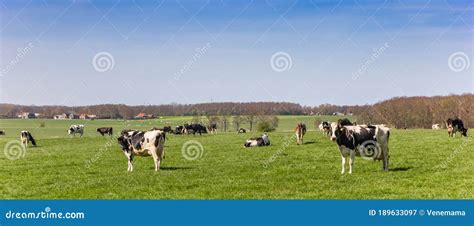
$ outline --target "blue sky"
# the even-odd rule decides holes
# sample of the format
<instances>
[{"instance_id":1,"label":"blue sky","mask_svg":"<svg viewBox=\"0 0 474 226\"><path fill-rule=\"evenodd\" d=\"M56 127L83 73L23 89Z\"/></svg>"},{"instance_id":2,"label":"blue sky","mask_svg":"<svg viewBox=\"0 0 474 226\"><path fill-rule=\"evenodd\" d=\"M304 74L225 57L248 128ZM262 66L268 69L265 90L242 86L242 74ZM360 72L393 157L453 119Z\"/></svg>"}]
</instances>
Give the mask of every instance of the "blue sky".
<instances>
[{"instance_id":1,"label":"blue sky","mask_svg":"<svg viewBox=\"0 0 474 226\"><path fill-rule=\"evenodd\" d=\"M143 104L190 103L232 101L289 101L311 106L324 103L341 104L358 104L373 103L396 96L439 95L473 93L474 81L473 75L474 5L471 1L318 1L235 1L227 0L205 1L198 0L144 1L52 1L48 0L28 1L4 1L0 2L0 73L0 102L7 103L43 105L83 105L107 103ZM105 63L105 70L100 69L99 61L93 62L94 56L98 59L114 59Z\"/></svg>"}]
</instances>

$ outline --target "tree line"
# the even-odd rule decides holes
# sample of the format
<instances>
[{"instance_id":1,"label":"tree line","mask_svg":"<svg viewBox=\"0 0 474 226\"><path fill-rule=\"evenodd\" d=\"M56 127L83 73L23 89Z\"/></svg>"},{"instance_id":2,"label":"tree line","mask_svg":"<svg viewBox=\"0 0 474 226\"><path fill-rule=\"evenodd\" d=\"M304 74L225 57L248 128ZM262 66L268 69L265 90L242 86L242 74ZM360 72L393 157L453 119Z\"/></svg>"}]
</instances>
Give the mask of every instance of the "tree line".
<instances>
[{"instance_id":1,"label":"tree line","mask_svg":"<svg viewBox=\"0 0 474 226\"><path fill-rule=\"evenodd\" d=\"M66 113L85 114L94 114L100 118L123 119L132 119L139 113L153 114L157 116L186 116L207 117L208 122L217 121L216 117L229 116L238 116L231 119L226 117L219 121L223 126L232 125L239 125L241 121L250 122L263 121L257 119L270 115L330 115L335 113L346 114L353 114L357 119L358 123L385 124L397 128L431 128L431 124L439 124L443 125L448 117L459 117L468 125L474 125L474 117L473 110L474 98L473 94L426 97L422 96L410 97L398 97L370 105L346 105L342 106L327 104L312 107L288 102L250 102L246 103L232 102L189 104L176 104L131 106L120 104L110 104L72 107L68 106L29 106L10 104L0 104L0 118L16 118L19 113L26 112L39 113L41 118L51 118L55 115Z\"/></svg>"}]
</instances>

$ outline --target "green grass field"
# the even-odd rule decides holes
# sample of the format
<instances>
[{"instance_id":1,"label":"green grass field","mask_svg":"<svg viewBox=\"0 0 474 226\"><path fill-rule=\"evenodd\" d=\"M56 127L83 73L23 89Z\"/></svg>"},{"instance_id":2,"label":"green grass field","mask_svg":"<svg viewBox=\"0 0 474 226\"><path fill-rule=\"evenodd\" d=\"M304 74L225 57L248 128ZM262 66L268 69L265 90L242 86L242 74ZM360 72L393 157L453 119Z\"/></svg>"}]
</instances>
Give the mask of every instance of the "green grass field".
<instances>
[{"instance_id":1,"label":"green grass field","mask_svg":"<svg viewBox=\"0 0 474 226\"><path fill-rule=\"evenodd\" d=\"M0 120L0 129L6 131L6 136L0 136L0 199L7 199L473 199L474 151L471 138L448 138L446 130L392 130L390 144L390 172L381 171L382 163L357 158L353 174L340 175L340 156L336 145L314 127L314 117L302 116L281 116L278 130L269 134L272 145L267 147L245 149L241 147L247 138L261 134L256 132L241 134L232 132L194 136L183 136L169 135L165 148L166 154L161 171L155 173L152 157L137 157L134 162L134 172L127 172L127 162L115 138L101 137L94 129L103 126L113 126L117 135L121 129L129 128L146 130L154 126L182 124L192 118L171 117L158 120L136 121L98 120L93 121L19 120ZM31 147L24 153L15 154L4 146L13 140L19 140L19 131L29 129L38 141L38 147ZM191 140L199 142L203 147L202 155L194 155L197 159L188 161L182 153L182 144ZM295 145L292 128L299 121L305 121L310 130L306 135L304 145ZM86 125L85 137L69 138L66 132L69 125L79 123ZM45 122L45 128L40 128L41 122ZM336 120L332 116L325 119Z\"/></svg>"}]
</instances>

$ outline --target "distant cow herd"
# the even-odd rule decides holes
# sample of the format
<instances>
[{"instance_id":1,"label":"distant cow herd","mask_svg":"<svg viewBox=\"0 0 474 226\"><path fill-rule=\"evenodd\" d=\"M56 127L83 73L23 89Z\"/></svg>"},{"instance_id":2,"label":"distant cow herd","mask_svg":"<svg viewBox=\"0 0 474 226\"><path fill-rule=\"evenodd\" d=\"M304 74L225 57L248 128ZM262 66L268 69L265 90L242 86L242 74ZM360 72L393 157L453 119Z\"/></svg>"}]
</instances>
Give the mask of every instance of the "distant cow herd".
<instances>
[{"instance_id":1,"label":"distant cow herd","mask_svg":"<svg viewBox=\"0 0 474 226\"><path fill-rule=\"evenodd\" d=\"M388 171L389 167L389 148L390 128L383 124L369 125L365 124L361 125L357 125L347 119L340 119L336 122L321 122L317 128L337 144L341 157L341 174L345 173L345 168L347 160L349 164L349 174L353 172L354 161L356 156L376 160L381 160L383 163L382 167L384 171ZM155 171L159 170L164 157L164 147L166 139L166 134L187 135L192 135L209 133L217 133L217 124L212 123L207 127L198 123L179 125L173 130L171 126L166 126L162 128L153 128L147 131L132 130L128 129L121 131L120 135L117 140L123 152L127 158L128 167L127 171L133 171L133 162L134 156L152 156L155 164ZM445 123L449 137L454 137L458 132L463 136L467 136L467 129L460 118L456 117L447 119ZM270 146L269 134L265 133L261 136L247 139L242 146L246 148L250 147ZM296 125L295 130L296 144L303 145L303 138L307 132L306 125L301 122ZM20 139L25 148L31 143L34 146L38 145L31 132L24 130L20 132ZM82 137L84 133L84 125L71 125L67 131L69 136L74 137L78 134ZM113 127L101 127L96 130L101 136L113 136ZM440 124L433 124L432 130L440 130ZM244 127L237 130L239 134L246 133ZM5 135L4 131L0 130L0 135Z\"/></svg>"}]
</instances>

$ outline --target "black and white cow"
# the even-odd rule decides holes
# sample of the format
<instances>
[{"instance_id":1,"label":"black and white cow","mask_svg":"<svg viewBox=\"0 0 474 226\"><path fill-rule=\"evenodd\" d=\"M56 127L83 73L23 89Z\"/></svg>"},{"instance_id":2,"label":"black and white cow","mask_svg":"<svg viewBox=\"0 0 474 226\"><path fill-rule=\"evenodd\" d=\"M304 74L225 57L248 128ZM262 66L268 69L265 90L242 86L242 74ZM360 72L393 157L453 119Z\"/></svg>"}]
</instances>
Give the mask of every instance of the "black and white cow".
<instances>
[{"instance_id":1,"label":"black and white cow","mask_svg":"<svg viewBox=\"0 0 474 226\"><path fill-rule=\"evenodd\" d=\"M199 135L202 135L202 133L207 133L206 127L200 124L195 123L195 124L188 125L190 124L185 124L184 127L183 133L188 135L191 134L196 135L194 134L199 133Z\"/></svg>"},{"instance_id":2,"label":"black and white cow","mask_svg":"<svg viewBox=\"0 0 474 226\"><path fill-rule=\"evenodd\" d=\"M6 135L5 131L1 130L0 131L0 135Z\"/></svg>"},{"instance_id":3,"label":"black and white cow","mask_svg":"<svg viewBox=\"0 0 474 226\"><path fill-rule=\"evenodd\" d=\"M174 134L178 135L183 134L184 130L184 126L176 126L175 131L174 129Z\"/></svg>"},{"instance_id":4,"label":"black and white cow","mask_svg":"<svg viewBox=\"0 0 474 226\"><path fill-rule=\"evenodd\" d=\"M164 126L163 129L164 132L167 133L173 133L173 131L171 127L172 126Z\"/></svg>"},{"instance_id":5,"label":"black and white cow","mask_svg":"<svg viewBox=\"0 0 474 226\"><path fill-rule=\"evenodd\" d=\"M246 133L246 130L243 128L239 128L238 132L239 134L244 133Z\"/></svg>"},{"instance_id":6,"label":"black and white cow","mask_svg":"<svg viewBox=\"0 0 474 226\"><path fill-rule=\"evenodd\" d=\"M125 130L120 134L122 135L118 138L118 142L121 146L122 150L127 158L128 162L128 167L127 171L133 171L133 159L135 155L142 156L152 156L154 161L155 167L155 171L158 171L164 155L165 133L160 130L145 131L147 132L132 130Z\"/></svg>"},{"instance_id":7,"label":"black and white cow","mask_svg":"<svg viewBox=\"0 0 474 226\"><path fill-rule=\"evenodd\" d=\"M71 125L68 130L68 134L71 135L72 135L75 137L76 132L77 133L81 135L79 136L82 137L84 132L84 125Z\"/></svg>"},{"instance_id":8,"label":"black and white cow","mask_svg":"<svg viewBox=\"0 0 474 226\"><path fill-rule=\"evenodd\" d=\"M29 131L23 130L25 131L21 131L20 136L21 142L24 146L25 148L28 147L29 142L33 143L31 144L35 146L36 146L36 142L32 135Z\"/></svg>"},{"instance_id":9,"label":"black and white cow","mask_svg":"<svg viewBox=\"0 0 474 226\"><path fill-rule=\"evenodd\" d=\"M113 134L113 128L111 127L100 127L102 128L98 128L97 131L98 132L103 136L106 134L109 134L107 135L112 136Z\"/></svg>"},{"instance_id":10,"label":"black and white cow","mask_svg":"<svg viewBox=\"0 0 474 226\"><path fill-rule=\"evenodd\" d=\"M329 136L331 132L331 126L329 122L325 121L324 121L319 125L319 129L327 136Z\"/></svg>"},{"instance_id":11,"label":"black and white cow","mask_svg":"<svg viewBox=\"0 0 474 226\"><path fill-rule=\"evenodd\" d=\"M212 133L216 133L217 131L217 123L213 122L214 123L210 123L208 127L209 132Z\"/></svg>"},{"instance_id":12,"label":"black and white cow","mask_svg":"<svg viewBox=\"0 0 474 226\"><path fill-rule=\"evenodd\" d=\"M345 166L346 160L349 156L349 172L351 175L353 166L355 160L355 156L360 156L366 159L381 160L383 161L383 170L388 172L389 164L389 152L388 145L390 133L390 129L383 125L359 125L361 126L348 125L351 121L339 120L338 123L332 124L332 131L331 140L336 142L340 151L342 162L342 167L341 174L345 173Z\"/></svg>"},{"instance_id":13,"label":"black and white cow","mask_svg":"<svg viewBox=\"0 0 474 226\"><path fill-rule=\"evenodd\" d=\"M260 137L248 139L244 144L244 147L251 147L266 146L270 145L270 141L267 134L265 133Z\"/></svg>"},{"instance_id":14,"label":"black and white cow","mask_svg":"<svg viewBox=\"0 0 474 226\"><path fill-rule=\"evenodd\" d=\"M460 132L461 136L466 136L467 138L467 131L468 129L464 127L464 124L462 120L457 117L453 118L451 118L447 119L446 124L447 130L448 128L448 133L449 137L455 137L456 133L459 132Z\"/></svg>"}]
</instances>

